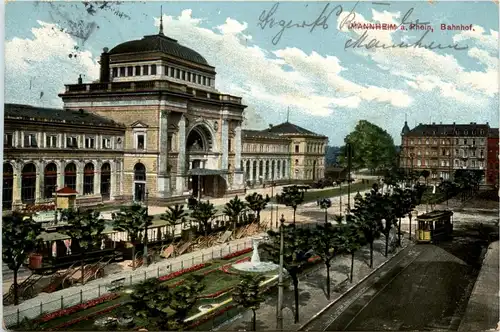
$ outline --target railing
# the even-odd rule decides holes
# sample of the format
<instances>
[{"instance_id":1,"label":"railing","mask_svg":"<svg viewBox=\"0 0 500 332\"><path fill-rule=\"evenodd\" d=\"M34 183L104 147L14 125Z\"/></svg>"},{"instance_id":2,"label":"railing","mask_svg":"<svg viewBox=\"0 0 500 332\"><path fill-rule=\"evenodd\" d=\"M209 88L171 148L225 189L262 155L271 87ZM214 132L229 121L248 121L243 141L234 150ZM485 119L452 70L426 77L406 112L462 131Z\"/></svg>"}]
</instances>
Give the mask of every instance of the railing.
<instances>
[{"instance_id":1,"label":"railing","mask_svg":"<svg viewBox=\"0 0 500 332\"><path fill-rule=\"evenodd\" d=\"M6 327L17 325L26 317L30 319L79 304L99 297L112 292L113 288L111 281L117 279L124 277L123 273L112 276L105 277L110 280L96 285L91 282L86 286L81 286L79 291L77 287L73 288L75 292L69 295L57 295L57 293L53 293L49 295L53 300L49 301L46 297L34 306L32 300L26 300L26 305L20 304L17 309L14 308L4 307L4 323ZM251 240L243 243L230 245L220 245L220 248L209 248L202 250L200 255L185 254L190 257L179 261L174 258L166 260L135 271L131 271L125 277L125 287L139 283L149 278L156 278L202 263L223 257L233 252L253 247ZM62 291L67 294L69 289L66 289Z\"/></svg>"},{"instance_id":2,"label":"railing","mask_svg":"<svg viewBox=\"0 0 500 332\"><path fill-rule=\"evenodd\" d=\"M125 82L98 83L66 85L66 93L90 92L125 91L163 90L168 90L181 92L190 94L200 98L230 102L241 104L242 98L234 96L203 90L195 89L184 84L180 84L163 80L153 80L149 81Z\"/></svg>"}]
</instances>

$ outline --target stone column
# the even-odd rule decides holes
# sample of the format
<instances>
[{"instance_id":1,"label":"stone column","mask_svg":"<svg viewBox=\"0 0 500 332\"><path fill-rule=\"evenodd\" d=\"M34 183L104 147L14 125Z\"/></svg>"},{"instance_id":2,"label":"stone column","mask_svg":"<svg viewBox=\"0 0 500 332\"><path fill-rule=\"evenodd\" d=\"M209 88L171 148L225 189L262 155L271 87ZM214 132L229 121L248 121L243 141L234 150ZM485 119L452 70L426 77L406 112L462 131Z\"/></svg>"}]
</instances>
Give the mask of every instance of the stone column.
<instances>
[{"instance_id":1,"label":"stone column","mask_svg":"<svg viewBox=\"0 0 500 332\"><path fill-rule=\"evenodd\" d=\"M81 162L76 162L76 191L78 192L78 196L83 195L83 162L79 161Z\"/></svg>"},{"instance_id":2,"label":"stone column","mask_svg":"<svg viewBox=\"0 0 500 332\"><path fill-rule=\"evenodd\" d=\"M275 162L275 170L274 175L275 173L275 179L280 179L279 173L278 160L273 161Z\"/></svg>"},{"instance_id":3,"label":"stone column","mask_svg":"<svg viewBox=\"0 0 500 332\"><path fill-rule=\"evenodd\" d=\"M228 169L228 150L229 130L229 122L227 119L223 119L222 123L221 140L222 140L221 149L222 154L221 169Z\"/></svg>"},{"instance_id":4,"label":"stone column","mask_svg":"<svg viewBox=\"0 0 500 332\"><path fill-rule=\"evenodd\" d=\"M94 194L96 195L100 195L101 191L100 184L101 186L101 180L100 171L102 163L101 161L95 160L94 161L94 182L93 180L94 188Z\"/></svg>"},{"instance_id":5,"label":"stone column","mask_svg":"<svg viewBox=\"0 0 500 332\"><path fill-rule=\"evenodd\" d=\"M254 159L250 159L250 163L249 178L250 181L253 181L254 179L253 175L254 163L255 160Z\"/></svg>"},{"instance_id":6,"label":"stone column","mask_svg":"<svg viewBox=\"0 0 500 332\"><path fill-rule=\"evenodd\" d=\"M179 121L178 148L179 153L178 154L177 168L176 185L176 189L177 195L182 195L184 191L185 185L184 173L185 173L186 149L186 121L184 115L182 115Z\"/></svg>"},{"instance_id":7,"label":"stone column","mask_svg":"<svg viewBox=\"0 0 500 332\"><path fill-rule=\"evenodd\" d=\"M170 182L170 178L168 170L168 123L169 111L163 110L160 117L159 140L159 157L157 173L157 185L158 197L164 198L169 196Z\"/></svg>"},{"instance_id":8,"label":"stone column","mask_svg":"<svg viewBox=\"0 0 500 332\"><path fill-rule=\"evenodd\" d=\"M22 166L17 163L16 162L13 166L13 187L12 206L13 210L17 210L20 205L22 204L21 199L21 184L22 180L21 173L21 167Z\"/></svg>"},{"instance_id":9,"label":"stone column","mask_svg":"<svg viewBox=\"0 0 500 332\"><path fill-rule=\"evenodd\" d=\"M256 178L255 180L258 184L260 181L260 160L255 160L257 161L256 166L257 166L256 169Z\"/></svg>"},{"instance_id":10,"label":"stone column","mask_svg":"<svg viewBox=\"0 0 500 332\"><path fill-rule=\"evenodd\" d=\"M234 170L233 184L232 185L233 189L240 189L244 188L244 171L241 167L241 154L242 150L241 133L241 122L238 122L235 131L235 157L234 161L235 165Z\"/></svg>"},{"instance_id":11,"label":"stone column","mask_svg":"<svg viewBox=\"0 0 500 332\"><path fill-rule=\"evenodd\" d=\"M37 166L36 180L35 197L35 203L37 203L44 198L43 192L44 183L43 185L44 179L44 167L43 162L38 161L40 162L36 162Z\"/></svg>"}]
</instances>

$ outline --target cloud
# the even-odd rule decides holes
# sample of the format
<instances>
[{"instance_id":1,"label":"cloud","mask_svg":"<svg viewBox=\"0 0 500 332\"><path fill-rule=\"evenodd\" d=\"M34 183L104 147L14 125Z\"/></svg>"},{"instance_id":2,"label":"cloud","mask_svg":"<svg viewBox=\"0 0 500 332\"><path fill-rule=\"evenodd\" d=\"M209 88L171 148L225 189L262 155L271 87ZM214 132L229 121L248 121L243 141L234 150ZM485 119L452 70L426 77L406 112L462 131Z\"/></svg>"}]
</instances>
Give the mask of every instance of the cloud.
<instances>
[{"instance_id":1,"label":"cloud","mask_svg":"<svg viewBox=\"0 0 500 332\"><path fill-rule=\"evenodd\" d=\"M270 52L252 43L252 36L247 33L248 24L228 17L224 24L218 26L213 30L200 27L202 20L191 18L191 10L184 10L179 17L164 16L163 21L170 36L178 40L182 44L195 49L207 58L210 64L217 68L216 86L224 92L243 94L245 98L253 103L257 100L270 103L277 108L285 108L289 106L315 116L328 116L338 107L356 108L363 102L370 102L388 104L399 107L408 107L413 99L402 90L376 87L353 82L341 76L347 70L342 67L340 60L334 56L323 56L313 51L308 54L297 48L285 48ZM155 24L159 26L159 19L155 19Z\"/></svg>"},{"instance_id":2,"label":"cloud","mask_svg":"<svg viewBox=\"0 0 500 332\"><path fill-rule=\"evenodd\" d=\"M72 83L67 78L75 78L81 74L84 79L88 81L98 78L99 72L98 64L89 51L79 49L76 41L68 34L62 31L57 25L44 22L37 21L39 26L31 30L33 37L24 39L16 38L5 42L5 52L6 66L5 79L8 83L5 87L9 102L27 103L37 105L51 107L62 107L62 102L57 94L64 91L64 84ZM44 97L40 97L42 91Z\"/></svg>"},{"instance_id":3,"label":"cloud","mask_svg":"<svg viewBox=\"0 0 500 332\"><path fill-rule=\"evenodd\" d=\"M452 41L456 43L473 40L477 46L469 49L467 55L485 67L483 71L468 70L461 65L456 57L458 52L451 54L441 53L423 48L410 48L378 49L354 51L374 61L379 68L388 72L393 77L399 76L405 78L405 83L418 94L437 90L443 98L451 98L456 101L465 104L476 104L487 103L488 99L498 93L498 57L497 53L498 33L492 29L488 35L484 33L484 28L476 25L474 31L463 31L454 35ZM408 32L398 30L394 31L386 30L368 30L369 36L366 40L367 44L373 37L385 44L390 45L409 40L417 41L408 36ZM360 13L355 13L355 21L361 23L398 23L393 19L400 17L402 13L378 12L372 9L372 20L367 20ZM356 37L360 36L365 30L348 30L345 25L341 30ZM348 13L344 13L338 17L338 28L342 21ZM493 51L496 56L491 56Z\"/></svg>"}]
</instances>

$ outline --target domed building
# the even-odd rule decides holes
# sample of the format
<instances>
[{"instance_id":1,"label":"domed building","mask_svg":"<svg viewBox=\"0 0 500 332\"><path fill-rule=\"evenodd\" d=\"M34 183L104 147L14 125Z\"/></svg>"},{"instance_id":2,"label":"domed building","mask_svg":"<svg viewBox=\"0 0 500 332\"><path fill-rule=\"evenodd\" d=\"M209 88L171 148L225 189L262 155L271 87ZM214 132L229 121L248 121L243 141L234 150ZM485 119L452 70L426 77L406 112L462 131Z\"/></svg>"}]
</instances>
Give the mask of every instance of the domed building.
<instances>
[{"instance_id":1,"label":"domed building","mask_svg":"<svg viewBox=\"0 0 500 332\"><path fill-rule=\"evenodd\" d=\"M164 35L162 24L159 33L119 44L110 50L104 48L100 61L100 78L98 83L83 84L80 78L78 84L66 85L66 91L59 96L63 99L65 109L80 109L100 115L126 125L122 182L124 199L144 200L147 192L152 200L185 195L190 192L197 196L199 190L204 196L221 197L229 191L243 190L243 173L241 169L241 128L244 107L240 98L219 92L215 87L216 71L203 56L191 49Z\"/></svg>"}]
</instances>

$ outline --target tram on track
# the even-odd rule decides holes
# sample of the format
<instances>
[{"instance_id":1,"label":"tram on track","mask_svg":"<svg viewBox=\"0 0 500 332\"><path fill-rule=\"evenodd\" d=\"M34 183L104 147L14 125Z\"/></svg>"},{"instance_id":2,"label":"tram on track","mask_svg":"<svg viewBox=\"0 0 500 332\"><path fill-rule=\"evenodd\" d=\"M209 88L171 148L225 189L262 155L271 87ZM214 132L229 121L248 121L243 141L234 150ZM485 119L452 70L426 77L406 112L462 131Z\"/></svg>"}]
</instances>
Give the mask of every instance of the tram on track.
<instances>
[{"instance_id":1,"label":"tram on track","mask_svg":"<svg viewBox=\"0 0 500 332\"><path fill-rule=\"evenodd\" d=\"M419 243L435 243L440 240L445 240L451 238L453 231L453 212L449 210L434 210L434 211L421 215L417 217L416 242Z\"/></svg>"}]
</instances>

